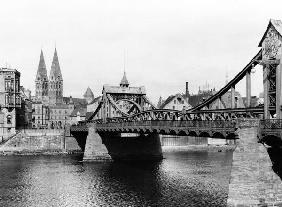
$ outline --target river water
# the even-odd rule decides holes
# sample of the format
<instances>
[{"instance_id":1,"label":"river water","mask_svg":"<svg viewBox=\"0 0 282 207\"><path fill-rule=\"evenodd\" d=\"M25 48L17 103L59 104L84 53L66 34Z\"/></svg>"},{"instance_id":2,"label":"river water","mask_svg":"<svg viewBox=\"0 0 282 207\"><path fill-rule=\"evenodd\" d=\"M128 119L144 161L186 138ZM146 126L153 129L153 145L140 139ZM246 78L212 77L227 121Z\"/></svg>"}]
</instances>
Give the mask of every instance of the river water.
<instances>
[{"instance_id":1,"label":"river water","mask_svg":"<svg viewBox=\"0 0 282 207\"><path fill-rule=\"evenodd\" d=\"M56 207L109 206L119 206L123 207L130 206L171 206L175 207L180 206L226 206L231 166L232 156L232 152L175 152L164 154L165 158L162 162L152 164L144 163L116 163L112 162L96 163L80 163L81 157L76 155L44 156L4 156L0 157L0 207L11 207L15 206L24 207L48 207L52 206Z\"/></svg>"}]
</instances>

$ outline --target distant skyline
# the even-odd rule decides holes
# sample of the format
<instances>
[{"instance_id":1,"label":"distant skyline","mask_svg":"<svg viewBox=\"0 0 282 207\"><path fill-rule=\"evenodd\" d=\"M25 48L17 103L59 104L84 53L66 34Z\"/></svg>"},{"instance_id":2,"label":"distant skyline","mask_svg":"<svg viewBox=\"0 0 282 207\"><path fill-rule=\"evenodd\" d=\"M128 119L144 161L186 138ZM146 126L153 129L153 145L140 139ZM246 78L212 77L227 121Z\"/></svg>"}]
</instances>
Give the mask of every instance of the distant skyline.
<instances>
[{"instance_id":1,"label":"distant skyline","mask_svg":"<svg viewBox=\"0 0 282 207\"><path fill-rule=\"evenodd\" d=\"M26 0L18 1L2 1L0 16L1 27L0 44L0 67L10 66L17 69L21 72L21 85L31 90L34 96L35 80L41 48L43 51L49 76L53 56L56 45L64 83L64 96L82 97L88 86L92 89L95 96L101 95L103 84L118 85L122 77L124 68L124 50L126 50L125 70L131 86L145 86L148 97L156 104L159 96L166 97L172 94L185 93L185 82L189 81L189 91L194 93L207 82L213 88L219 89L225 85L227 73L229 81L244 67L259 50L258 44L267 26L269 19L282 19L282 2L278 0L263 1L229 0L192 1L178 0L144 0L140 1L132 0L110 0L98 1L92 0L78 1L66 0L54 1ZM257 95L263 90L261 66L257 66L252 78L252 95ZM245 96L245 80L236 89Z\"/></svg>"}]
</instances>

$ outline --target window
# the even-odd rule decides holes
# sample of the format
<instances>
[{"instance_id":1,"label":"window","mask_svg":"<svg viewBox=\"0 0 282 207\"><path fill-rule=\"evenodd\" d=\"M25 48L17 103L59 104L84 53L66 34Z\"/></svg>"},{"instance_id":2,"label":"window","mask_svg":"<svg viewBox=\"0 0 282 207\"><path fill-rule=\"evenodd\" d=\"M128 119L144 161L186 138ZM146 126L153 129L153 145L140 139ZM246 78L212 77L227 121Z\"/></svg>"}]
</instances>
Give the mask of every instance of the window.
<instances>
[{"instance_id":1,"label":"window","mask_svg":"<svg viewBox=\"0 0 282 207\"><path fill-rule=\"evenodd\" d=\"M175 107L175 106L173 106L172 108L174 111Z\"/></svg>"},{"instance_id":2,"label":"window","mask_svg":"<svg viewBox=\"0 0 282 207\"><path fill-rule=\"evenodd\" d=\"M174 100L174 104L176 104L176 100Z\"/></svg>"},{"instance_id":3,"label":"window","mask_svg":"<svg viewBox=\"0 0 282 207\"><path fill-rule=\"evenodd\" d=\"M7 124L12 124L12 120L11 122L12 116L11 115L7 115Z\"/></svg>"},{"instance_id":4,"label":"window","mask_svg":"<svg viewBox=\"0 0 282 207\"><path fill-rule=\"evenodd\" d=\"M8 105L9 103L9 96L7 94L5 97L5 104Z\"/></svg>"}]
</instances>

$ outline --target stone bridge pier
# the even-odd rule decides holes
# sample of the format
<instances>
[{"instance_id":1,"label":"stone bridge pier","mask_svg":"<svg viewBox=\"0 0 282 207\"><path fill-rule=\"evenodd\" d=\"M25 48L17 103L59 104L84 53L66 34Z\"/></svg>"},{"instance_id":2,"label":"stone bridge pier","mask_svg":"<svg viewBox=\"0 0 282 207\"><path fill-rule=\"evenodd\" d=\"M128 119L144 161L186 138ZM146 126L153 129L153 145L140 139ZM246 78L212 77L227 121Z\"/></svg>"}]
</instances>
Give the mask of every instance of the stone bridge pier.
<instances>
[{"instance_id":1,"label":"stone bridge pier","mask_svg":"<svg viewBox=\"0 0 282 207\"><path fill-rule=\"evenodd\" d=\"M258 128L254 126L252 127L239 127L238 132L239 139L237 141L237 146L233 154L233 158L230 182L229 183L228 206L282 206L282 183L280 177L272 170L273 163L272 163L266 148L263 144L259 143L257 138Z\"/></svg>"},{"instance_id":2,"label":"stone bridge pier","mask_svg":"<svg viewBox=\"0 0 282 207\"><path fill-rule=\"evenodd\" d=\"M88 127L88 134L87 136L83 161L98 160L107 160L114 159L112 160L133 161L147 161L145 160L158 161L163 158L159 134L154 133L150 134L134 134L130 133L122 135L121 133L107 132L96 132L96 127L95 123L91 123Z\"/></svg>"}]
</instances>

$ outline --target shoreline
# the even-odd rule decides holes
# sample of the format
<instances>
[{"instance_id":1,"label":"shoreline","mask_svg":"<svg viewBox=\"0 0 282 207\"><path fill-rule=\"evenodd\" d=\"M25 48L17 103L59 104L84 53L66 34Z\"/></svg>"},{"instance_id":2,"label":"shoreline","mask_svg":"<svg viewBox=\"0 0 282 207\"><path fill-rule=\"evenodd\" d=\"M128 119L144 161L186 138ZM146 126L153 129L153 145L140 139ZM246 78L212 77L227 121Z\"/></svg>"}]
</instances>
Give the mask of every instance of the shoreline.
<instances>
[{"instance_id":1,"label":"shoreline","mask_svg":"<svg viewBox=\"0 0 282 207\"><path fill-rule=\"evenodd\" d=\"M0 156L29 156L46 155L68 155L75 154L79 155L84 153L81 151L73 150L75 151L68 150L70 151L54 150L0 150Z\"/></svg>"},{"instance_id":2,"label":"shoreline","mask_svg":"<svg viewBox=\"0 0 282 207\"><path fill-rule=\"evenodd\" d=\"M161 146L162 150L163 153L176 152L182 152L186 151L195 152L226 152L233 151L236 147L236 145L190 145L186 146ZM18 149L9 148L5 149L0 149L0 156L10 156L14 155L19 156L42 155L58 155L79 154L83 154L83 152L79 150L67 150L67 151L56 149L53 150L49 149L40 150L36 150Z\"/></svg>"},{"instance_id":3,"label":"shoreline","mask_svg":"<svg viewBox=\"0 0 282 207\"><path fill-rule=\"evenodd\" d=\"M169 152L179 152L183 151L200 152L232 152L235 150L236 146L237 145L190 145L186 146L162 146L162 150L164 153Z\"/></svg>"}]
</instances>

